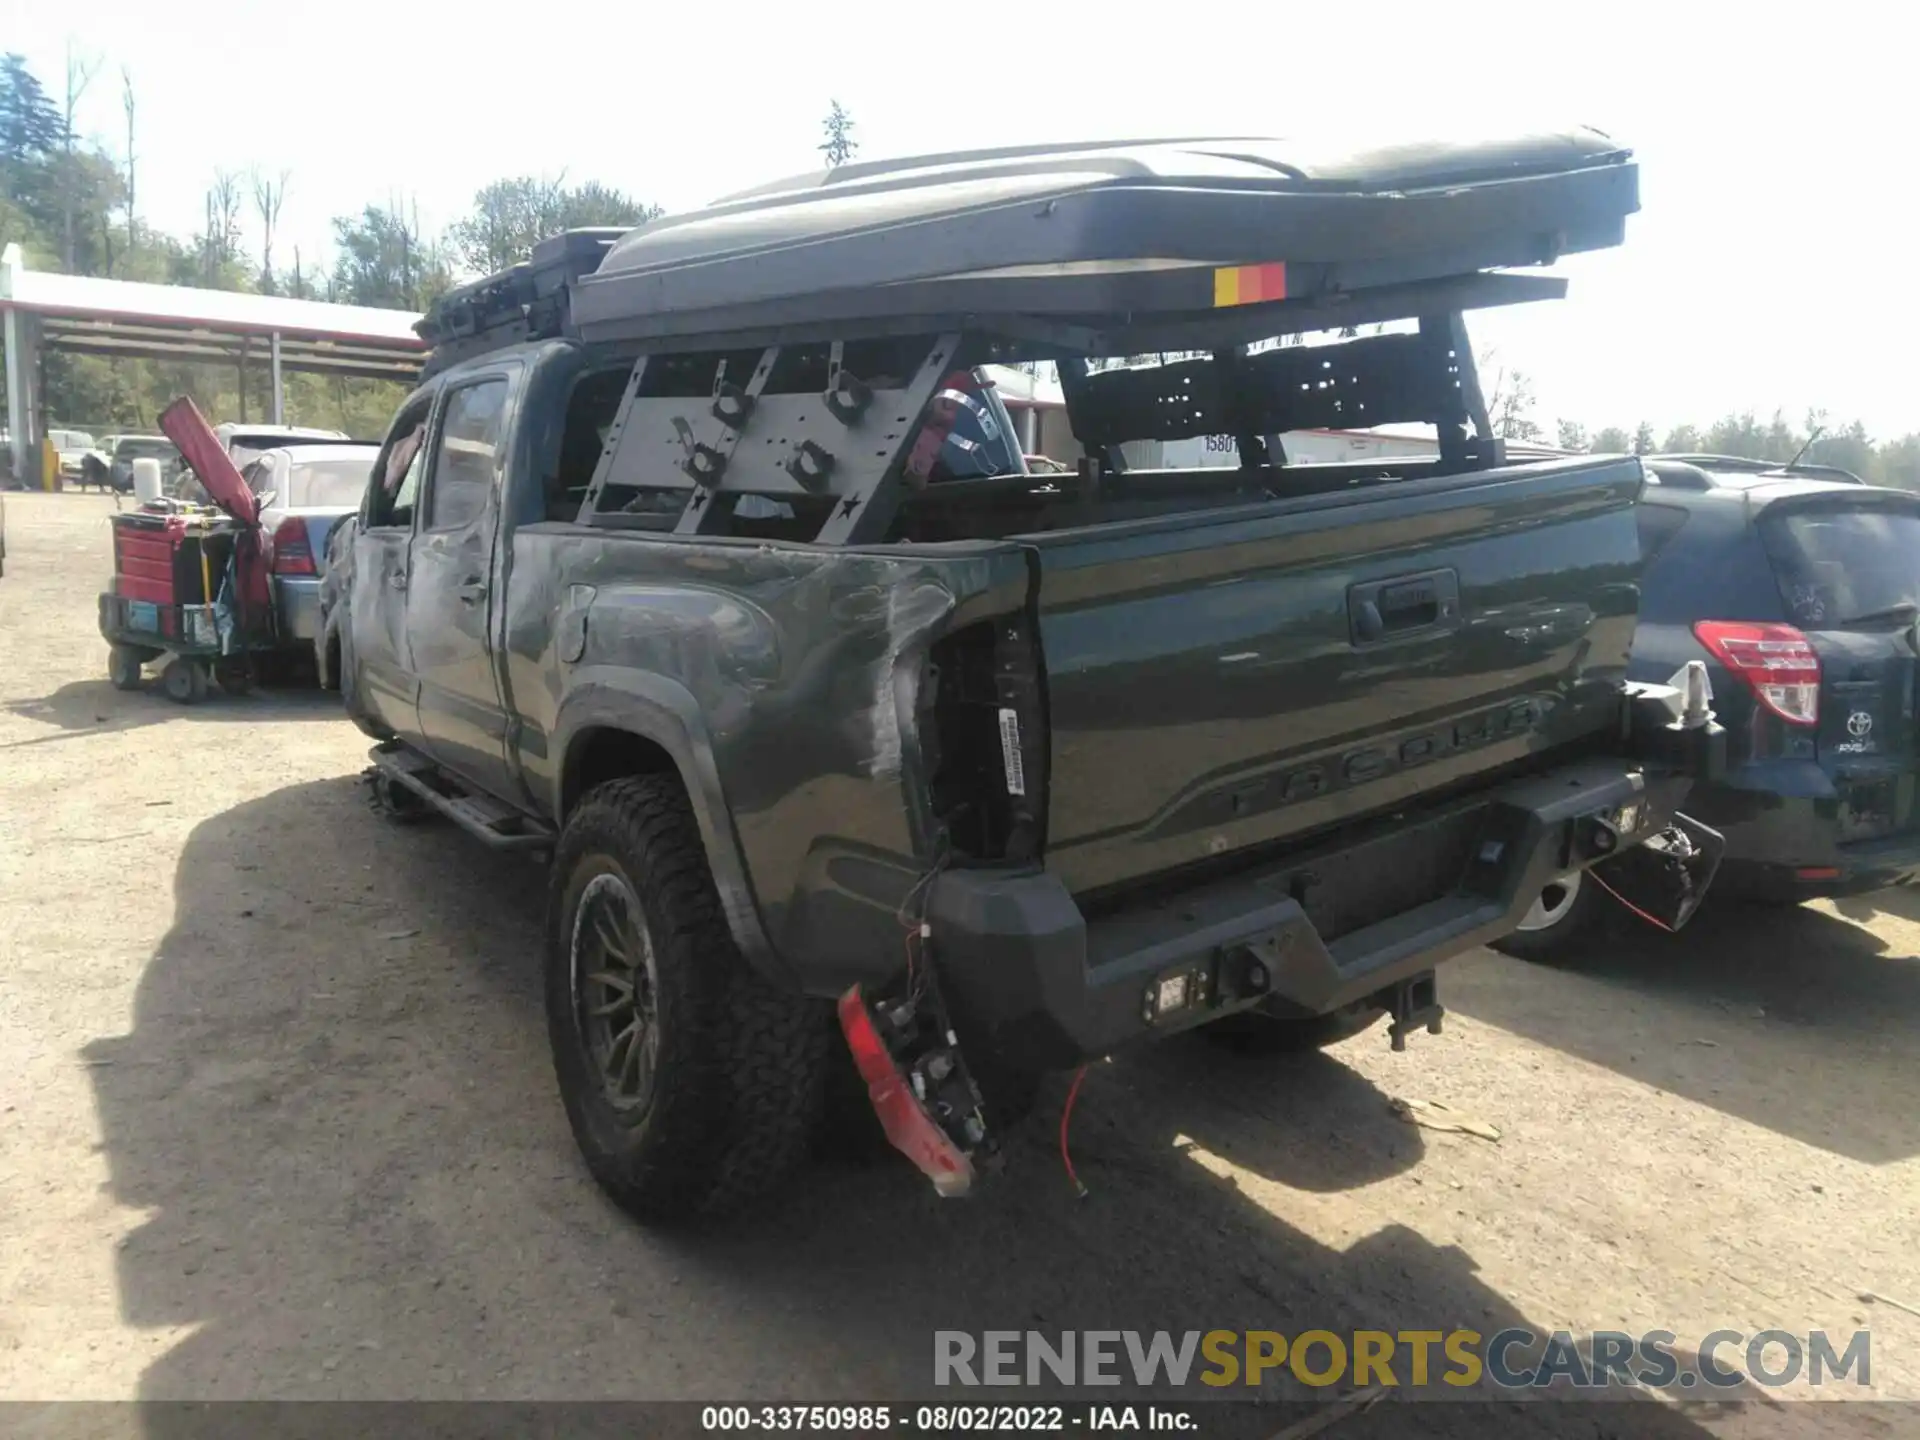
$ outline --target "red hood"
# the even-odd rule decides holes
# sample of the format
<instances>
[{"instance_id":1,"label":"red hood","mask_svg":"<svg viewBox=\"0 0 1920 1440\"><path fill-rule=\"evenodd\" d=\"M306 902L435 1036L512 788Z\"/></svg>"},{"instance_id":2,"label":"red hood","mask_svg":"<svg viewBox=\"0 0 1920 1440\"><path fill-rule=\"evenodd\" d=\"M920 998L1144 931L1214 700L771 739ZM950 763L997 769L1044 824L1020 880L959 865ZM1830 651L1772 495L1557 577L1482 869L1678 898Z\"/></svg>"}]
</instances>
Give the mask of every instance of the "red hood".
<instances>
[{"instance_id":1,"label":"red hood","mask_svg":"<svg viewBox=\"0 0 1920 1440\"><path fill-rule=\"evenodd\" d=\"M212 499L229 515L244 525L253 526L258 523L258 503L213 430L190 397L183 396L171 403L158 417L159 428L173 441Z\"/></svg>"}]
</instances>

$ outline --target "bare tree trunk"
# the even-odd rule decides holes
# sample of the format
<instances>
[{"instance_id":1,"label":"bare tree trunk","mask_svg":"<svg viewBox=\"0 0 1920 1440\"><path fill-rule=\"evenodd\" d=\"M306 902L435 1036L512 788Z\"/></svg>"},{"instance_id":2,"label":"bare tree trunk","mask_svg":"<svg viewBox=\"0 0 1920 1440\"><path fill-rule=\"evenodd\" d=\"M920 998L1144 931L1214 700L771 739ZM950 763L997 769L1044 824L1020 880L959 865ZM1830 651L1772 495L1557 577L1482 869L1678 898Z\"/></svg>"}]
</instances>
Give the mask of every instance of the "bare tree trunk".
<instances>
[{"instance_id":1,"label":"bare tree trunk","mask_svg":"<svg viewBox=\"0 0 1920 1440\"><path fill-rule=\"evenodd\" d=\"M272 251L275 228L284 202L290 171L281 170L277 183L264 177L256 169L252 174L252 188L257 211L261 219L263 235L260 289L263 294L275 294L275 281L272 266Z\"/></svg>"},{"instance_id":2,"label":"bare tree trunk","mask_svg":"<svg viewBox=\"0 0 1920 1440\"><path fill-rule=\"evenodd\" d=\"M61 186L63 269L70 274L75 272L76 246L76 197L77 179L74 162L75 126L77 107L97 70L98 62L77 58L69 44L67 56L65 100L62 131L63 155Z\"/></svg>"},{"instance_id":3,"label":"bare tree trunk","mask_svg":"<svg viewBox=\"0 0 1920 1440\"><path fill-rule=\"evenodd\" d=\"M238 259L242 198L237 173L216 169L214 183L208 194L207 279L209 284L217 286L227 265Z\"/></svg>"},{"instance_id":4,"label":"bare tree trunk","mask_svg":"<svg viewBox=\"0 0 1920 1440\"><path fill-rule=\"evenodd\" d=\"M122 66L123 104L127 129L127 254L130 260L137 248L136 165L135 132L136 102L130 70Z\"/></svg>"}]
</instances>

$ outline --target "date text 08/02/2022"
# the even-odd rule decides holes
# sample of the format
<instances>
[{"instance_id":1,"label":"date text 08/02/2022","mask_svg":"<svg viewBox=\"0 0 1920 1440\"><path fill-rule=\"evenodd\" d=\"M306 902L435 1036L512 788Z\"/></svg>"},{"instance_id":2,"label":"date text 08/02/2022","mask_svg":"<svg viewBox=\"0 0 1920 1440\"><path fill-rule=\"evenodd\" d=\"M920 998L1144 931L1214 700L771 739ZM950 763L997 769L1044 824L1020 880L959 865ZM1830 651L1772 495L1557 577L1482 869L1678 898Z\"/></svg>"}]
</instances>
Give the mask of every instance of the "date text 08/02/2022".
<instances>
[{"instance_id":1,"label":"date text 08/02/2022","mask_svg":"<svg viewBox=\"0 0 1920 1440\"><path fill-rule=\"evenodd\" d=\"M1198 1428L1190 1411L1180 1407L1129 1404L1075 1405L864 1404L796 1406L713 1405L702 1407L701 1429L718 1432L820 1432L849 1434L978 1432L982 1433L1140 1431L1189 1434Z\"/></svg>"}]
</instances>

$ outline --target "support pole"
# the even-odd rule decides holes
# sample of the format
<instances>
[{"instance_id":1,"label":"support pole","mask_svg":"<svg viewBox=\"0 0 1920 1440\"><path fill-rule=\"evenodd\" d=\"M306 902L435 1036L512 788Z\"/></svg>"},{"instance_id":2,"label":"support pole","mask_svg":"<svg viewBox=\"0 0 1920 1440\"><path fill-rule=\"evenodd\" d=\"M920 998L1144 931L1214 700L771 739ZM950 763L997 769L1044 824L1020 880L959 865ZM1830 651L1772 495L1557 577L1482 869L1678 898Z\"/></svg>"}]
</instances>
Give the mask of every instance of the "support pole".
<instances>
[{"instance_id":1,"label":"support pole","mask_svg":"<svg viewBox=\"0 0 1920 1440\"><path fill-rule=\"evenodd\" d=\"M239 421L244 424L248 421L248 359L250 347L250 338L242 335L238 365L239 403Z\"/></svg>"},{"instance_id":2,"label":"support pole","mask_svg":"<svg viewBox=\"0 0 1920 1440\"><path fill-rule=\"evenodd\" d=\"M9 428L15 473L23 484L36 484L39 479L39 443L42 429L37 401L38 359L35 352L32 316L9 303L4 313L4 346ZM8 244L0 255L0 297L13 302L18 298L20 276L25 268L20 245Z\"/></svg>"},{"instance_id":3,"label":"support pole","mask_svg":"<svg viewBox=\"0 0 1920 1440\"><path fill-rule=\"evenodd\" d=\"M276 331L271 333L271 370L272 402L271 421L276 426L284 424L284 398L280 333Z\"/></svg>"}]
</instances>

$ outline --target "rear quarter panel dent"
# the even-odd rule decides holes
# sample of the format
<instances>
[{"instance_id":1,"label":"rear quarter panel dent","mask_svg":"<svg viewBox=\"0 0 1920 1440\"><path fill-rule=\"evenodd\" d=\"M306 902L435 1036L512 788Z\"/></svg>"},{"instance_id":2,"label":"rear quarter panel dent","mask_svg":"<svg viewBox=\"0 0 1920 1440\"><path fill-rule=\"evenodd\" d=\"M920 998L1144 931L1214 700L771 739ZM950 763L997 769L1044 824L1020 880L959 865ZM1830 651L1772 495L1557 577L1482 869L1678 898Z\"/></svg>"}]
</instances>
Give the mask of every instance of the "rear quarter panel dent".
<instances>
[{"instance_id":1,"label":"rear quarter panel dent","mask_svg":"<svg viewBox=\"0 0 1920 1440\"><path fill-rule=\"evenodd\" d=\"M1025 600L1026 561L1012 545L987 553L935 555L683 543L632 535L597 537L570 530L561 544L533 529L516 536L519 578L507 637L521 678L515 692L523 713L549 704L554 718L545 786L558 813L568 750L586 729L605 724L654 739L673 756L691 792L734 934L750 958L817 991L848 949L871 949L868 927L803 915L807 890L857 891L852 906L887 916L927 862L914 717L924 654L962 608L970 612L988 592L1015 608ZM581 662L567 665L554 650L563 598L592 586ZM526 671L537 653L542 698L529 694ZM897 958L897 934L884 934L887 964Z\"/></svg>"}]
</instances>

